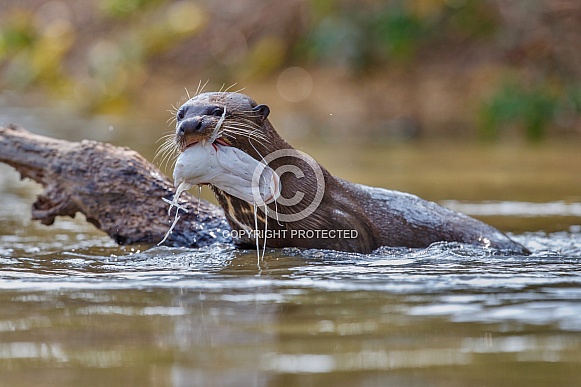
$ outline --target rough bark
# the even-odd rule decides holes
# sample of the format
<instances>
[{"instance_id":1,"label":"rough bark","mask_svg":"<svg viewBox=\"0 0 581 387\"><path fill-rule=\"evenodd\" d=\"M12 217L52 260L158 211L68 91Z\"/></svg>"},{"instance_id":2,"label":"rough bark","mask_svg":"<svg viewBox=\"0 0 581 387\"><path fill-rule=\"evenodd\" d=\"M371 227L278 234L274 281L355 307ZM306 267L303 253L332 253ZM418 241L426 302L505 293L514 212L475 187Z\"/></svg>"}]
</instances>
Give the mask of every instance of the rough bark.
<instances>
[{"instance_id":1,"label":"rough bark","mask_svg":"<svg viewBox=\"0 0 581 387\"><path fill-rule=\"evenodd\" d=\"M0 161L12 166L19 172L22 178L29 178L41 184L45 189L38 197L32 208L32 217L47 225L53 224L56 216L74 216L78 212L83 213L89 222L105 232L119 244L156 243L162 240L173 219L167 212L169 206L161 198L172 199L175 192L172 182L155 167L135 151L94 141L70 142L33 134L15 125L0 129ZM223 236L223 231L230 229L220 208L202 200L198 205L198 200L184 193L179 203L189 211L183 214L164 245L200 247L216 242L231 242Z\"/></svg>"}]
</instances>

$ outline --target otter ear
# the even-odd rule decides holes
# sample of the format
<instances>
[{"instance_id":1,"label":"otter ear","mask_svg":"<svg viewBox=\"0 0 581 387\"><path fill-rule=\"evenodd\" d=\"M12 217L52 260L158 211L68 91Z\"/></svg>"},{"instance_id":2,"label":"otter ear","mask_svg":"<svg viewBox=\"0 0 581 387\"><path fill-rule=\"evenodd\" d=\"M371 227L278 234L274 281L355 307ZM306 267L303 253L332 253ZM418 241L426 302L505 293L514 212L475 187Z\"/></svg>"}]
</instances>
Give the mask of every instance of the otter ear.
<instances>
[{"instance_id":1,"label":"otter ear","mask_svg":"<svg viewBox=\"0 0 581 387\"><path fill-rule=\"evenodd\" d=\"M268 116L270 112L270 110L268 106L263 104L259 105L255 106L257 107L252 108L253 111L258 113L262 119L263 120L265 120Z\"/></svg>"}]
</instances>

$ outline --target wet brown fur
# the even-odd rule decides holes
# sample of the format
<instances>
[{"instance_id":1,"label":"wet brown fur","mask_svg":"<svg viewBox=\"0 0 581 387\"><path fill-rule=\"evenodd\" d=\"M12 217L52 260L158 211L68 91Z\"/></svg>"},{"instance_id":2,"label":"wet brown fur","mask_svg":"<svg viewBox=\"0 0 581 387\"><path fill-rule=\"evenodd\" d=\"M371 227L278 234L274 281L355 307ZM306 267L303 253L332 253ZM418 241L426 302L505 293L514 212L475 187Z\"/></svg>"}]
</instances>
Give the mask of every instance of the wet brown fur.
<instances>
[{"instance_id":1,"label":"wet brown fur","mask_svg":"<svg viewBox=\"0 0 581 387\"><path fill-rule=\"evenodd\" d=\"M368 253L382 246L425 247L437 241L459 242L525 253L526 249L496 229L482 222L406 193L354 184L332 176L325 168L321 167L325 183L324 195L321 203L313 213L300 221L286 223L267 217L259 210L258 230L264 230L264 222L268 218L268 230L275 231L272 238L267 238L266 245L272 247L302 247ZM217 107L226 107L226 117L223 124L224 128L234 127L241 128L236 135L224 133L222 139L230 145L242 150L259 161L275 150L294 148L279 136L268 119L268 108L258 104L248 96L238 93L218 92L198 94L181 106L184 110L197 112ZM274 170L283 165L294 164L303 171L305 177L297 178L291 173L284 173L281 177L282 197L291 198L298 190L306 195L298 204L290 208L272 203L267 206L269 214L297 213L309 204L315 196L317 180L315 173L305 161L292 157L281 157L268 164ZM211 187L233 230L255 230L254 205ZM291 230L356 230L358 238L289 238ZM177 130L174 139L176 148L182 151L190 144L210 136L220 117L205 117L211 124L203 131L194 135L180 136ZM255 246L254 238L243 238L237 241L242 246ZM277 230L287 230L283 237L275 238Z\"/></svg>"}]
</instances>

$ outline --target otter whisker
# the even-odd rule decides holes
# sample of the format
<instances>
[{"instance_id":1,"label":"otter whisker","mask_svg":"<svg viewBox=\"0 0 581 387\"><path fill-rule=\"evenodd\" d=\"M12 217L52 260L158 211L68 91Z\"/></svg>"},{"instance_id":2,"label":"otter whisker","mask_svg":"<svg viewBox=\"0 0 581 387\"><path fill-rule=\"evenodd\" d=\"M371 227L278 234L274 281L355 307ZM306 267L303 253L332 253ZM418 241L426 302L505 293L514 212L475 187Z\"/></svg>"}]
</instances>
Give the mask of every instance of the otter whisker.
<instances>
[{"instance_id":1,"label":"otter whisker","mask_svg":"<svg viewBox=\"0 0 581 387\"><path fill-rule=\"evenodd\" d=\"M179 109L173 104L170 105L171 109L167 109L166 111L173 115L175 115ZM176 105L180 103L178 102L180 101L176 102Z\"/></svg>"},{"instance_id":2,"label":"otter whisker","mask_svg":"<svg viewBox=\"0 0 581 387\"><path fill-rule=\"evenodd\" d=\"M168 144L164 142L164 143L159 146L156 151L156 153L154 157L154 162L159 155L167 153L167 152L172 150ZM172 145L171 147L173 147Z\"/></svg>"},{"instance_id":3,"label":"otter whisker","mask_svg":"<svg viewBox=\"0 0 581 387\"><path fill-rule=\"evenodd\" d=\"M223 131L222 130L221 135L225 136L234 140L235 140L241 135L236 135L227 131Z\"/></svg>"},{"instance_id":4,"label":"otter whisker","mask_svg":"<svg viewBox=\"0 0 581 387\"><path fill-rule=\"evenodd\" d=\"M252 117L256 118L260 116L256 111L252 110L239 110L238 112L241 117L248 119L248 117Z\"/></svg>"},{"instance_id":5,"label":"otter whisker","mask_svg":"<svg viewBox=\"0 0 581 387\"><path fill-rule=\"evenodd\" d=\"M175 155L173 156L169 154L166 154L162 159L160 163L160 168L163 168L165 164L165 168L167 168L170 161L171 160L175 162L175 159L176 161L178 155Z\"/></svg>"},{"instance_id":6,"label":"otter whisker","mask_svg":"<svg viewBox=\"0 0 581 387\"><path fill-rule=\"evenodd\" d=\"M236 135L245 137L249 139L254 139L259 142L263 142L270 143L270 140L260 133L258 133L242 129L230 128L229 126L228 128L224 128L224 132L227 132L233 135Z\"/></svg>"},{"instance_id":7,"label":"otter whisker","mask_svg":"<svg viewBox=\"0 0 581 387\"><path fill-rule=\"evenodd\" d=\"M153 161L155 161L159 155L160 156L164 155L167 153L171 153L173 146L174 145L169 145L166 140L166 142L162 143L157 149Z\"/></svg>"},{"instance_id":8,"label":"otter whisker","mask_svg":"<svg viewBox=\"0 0 581 387\"><path fill-rule=\"evenodd\" d=\"M158 142L162 141L166 142L169 137L170 139L174 137L174 135L173 131L170 133L168 133L161 136L156 142L156 143L160 143Z\"/></svg>"},{"instance_id":9,"label":"otter whisker","mask_svg":"<svg viewBox=\"0 0 581 387\"><path fill-rule=\"evenodd\" d=\"M163 146L167 146L167 147L175 145L174 136L173 134L166 134L156 141L156 143L158 143L162 141L162 144L160 145L160 149Z\"/></svg>"},{"instance_id":10,"label":"otter whisker","mask_svg":"<svg viewBox=\"0 0 581 387\"><path fill-rule=\"evenodd\" d=\"M227 128L226 130L233 134L236 134L245 137L250 138L254 138L263 142L269 142L271 141L262 134L262 133L243 129L233 128Z\"/></svg>"},{"instance_id":11,"label":"otter whisker","mask_svg":"<svg viewBox=\"0 0 581 387\"><path fill-rule=\"evenodd\" d=\"M263 134L260 129L260 127L249 125L245 123L243 123L237 122L233 120L229 120L228 122L227 120L227 125L232 128L242 130L248 131L256 133Z\"/></svg>"},{"instance_id":12,"label":"otter whisker","mask_svg":"<svg viewBox=\"0 0 581 387\"><path fill-rule=\"evenodd\" d=\"M260 127L258 127L244 123L243 123L231 121L228 123L230 127L242 130L248 131L265 135L262 131Z\"/></svg>"},{"instance_id":13,"label":"otter whisker","mask_svg":"<svg viewBox=\"0 0 581 387\"><path fill-rule=\"evenodd\" d=\"M175 137L173 133L169 133L160 138L160 141L163 140L163 143L166 144L175 144Z\"/></svg>"},{"instance_id":14,"label":"otter whisker","mask_svg":"<svg viewBox=\"0 0 581 387\"><path fill-rule=\"evenodd\" d=\"M235 131L230 131L229 134L235 139L241 138L245 138L249 140L253 140L260 144L264 147L264 145L269 143L269 142L259 137L255 137L251 135L249 135L245 133L239 133Z\"/></svg>"},{"instance_id":15,"label":"otter whisker","mask_svg":"<svg viewBox=\"0 0 581 387\"><path fill-rule=\"evenodd\" d=\"M222 134L224 134L228 133L229 137L235 140L241 138L245 138L249 140L253 140L257 142L263 146L264 148L264 143L269 143L263 139L255 137L246 133L239 133L235 131L226 131Z\"/></svg>"},{"instance_id":16,"label":"otter whisker","mask_svg":"<svg viewBox=\"0 0 581 387\"><path fill-rule=\"evenodd\" d=\"M230 119L229 122L230 124L235 125L242 128L246 128L252 130L260 130L261 127L255 123L251 121L246 121L242 119L238 118L234 119Z\"/></svg>"},{"instance_id":17,"label":"otter whisker","mask_svg":"<svg viewBox=\"0 0 581 387\"><path fill-rule=\"evenodd\" d=\"M259 138L256 138L252 136L249 136L241 134L233 133L231 131L230 135L231 134L235 140L236 139L243 137L250 141L251 140L253 140L259 144L264 148L267 142Z\"/></svg>"},{"instance_id":18,"label":"otter whisker","mask_svg":"<svg viewBox=\"0 0 581 387\"><path fill-rule=\"evenodd\" d=\"M179 155L172 135L166 135L164 141L157 149L153 161L155 162L159 157L159 164L161 168L165 164L166 168L171 160L175 161L175 160Z\"/></svg>"},{"instance_id":19,"label":"otter whisker","mask_svg":"<svg viewBox=\"0 0 581 387\"><path fill-rule=\"evenodd\" d=\"M243 121L249 123L251 123L253 126L260 127L260 124L257 123L253 120L248 117L260 117L257 113L252 111L248 112L239 111L239 112L232 113L232 117L233 117L238 121L236 122Z\"/></svg>"},{"instance_id":20,"label":"otter whisker","mask_svg":"<svg viewBox=\"0 0 581 387\"><path fill-rule=\"evenodd\" d=\"M239 122L239 120L237 119L231 119L229 118L226 122L228 125L233 126L244 128L246 128L250 130L259 129L259 127L255 126L247 125L249 124Z\"/></svg>"},{"instance_id":21,"label":"otter whisker","mask_svg":"<svg viewBox=\"0 0 581 387\"><path fill-rule=\"evenodd\" d=\"M154 143L159 144L157 148L158 150L162 147L167 146L167 144L165 143L172 142L173 142L173 136L169 136L164 138L162 137ZM161 144L158 143L162 142L161 143Z\"/></svg>"},{"instance_id":22,"label":"otter whisker","mask_svg":"<svg viewBox=\"0 0 581 387\"><path fill-rule=\"evenodd\" d=\"M236 139L237 137L231 134L227 133L223 131L221 134L224 136L226 136L232 139Z\"/></svg>"},{"instance_id":23,"label":"otter whisker","mask_svg":"<svg viewBox=\"0 0 581 387\"><path fill-rule=\"evenodd\" d=\"M169 143L167 140L160 144L156 150L156 156L158 152L159 153L164 153L168 151L172 151L175 146L173 143Z\"/></svg>"},{"instance_id":24,"label":"otter whisker","mask_svg":"<svg viewBox=\"0 0 581 387\"><path fill-rule=\"evenodd\" d=\"M233 121L229 122L228 121L228 126L236 129L243 130L256 133L263 134L259 127L248 125L244 123L232 122Z\"/></svg>"},{"instance_id":25,"label":"otter whisker","mask_svg":"<svg viewBox=\"0 0 581 387\"><path fill-rule=\"evenodd\" d=\"M226 88L226 89L222 91L224 92L229 92L229 90L233 87L237 85L237 82L234 83ZM238 91L240 91L244 89L243 87L241 90ZM238 92L237 90L236 92Z\"/></svg>"},{"instance_id":26,"label":"otter whisker","mask_svg":"<svg viewBox=\"0 0 581 387\"><path fill-rule=\"evenodd\" d=\"M228 129L235 130L241 132L248 133L252 133L252 134L264 136L264 134L259 130L254 128L250 128L233 124L228 124L224 127L227 127Z\"/></svg>"},{"instance_id":27,"label":"otter whisker","mask_svg":"<svg viewBox=\"0 0 581 387\"><path fill-rule=\"evenodd\" d=\"M159 150L156 154L153 161L155 161L159 156L160 158L160 163L163 164L163 162L167 159L171 158L174 155L178 153L174 151L175 146L168 146L166 145L159 149Z\"/></svg>"},{"instance_id":28,"label":"otter whisker","mask_svg":"<svg viewBox=\"0 0 581 387\"><path fill-rule=\"evenodd\" d=\"M194 97L202 93L204 89L207 85L209 82L209 78L202 86L201 79L199 82L198 87L194 96ZM191 99L190 97L189 99ZM189 98L189 95L188 96Z\"/></svg>"},{"instance_id":29,"label":"otter whisker","mask_svg":"<svg viewBox=\"0 0 581 387\"><path fill-rule=\"evenodd\" d=\"M171 109L166 110L172 115L166 120L166 124L167 122L169 126L170 125L176 121L176 116L178 110L179 110L174 104L171 104ZM177 104L175 105L180 105L179 101L175 103ZM187 93L187 88L186 91Z\"/></svg>"}]
</instances>

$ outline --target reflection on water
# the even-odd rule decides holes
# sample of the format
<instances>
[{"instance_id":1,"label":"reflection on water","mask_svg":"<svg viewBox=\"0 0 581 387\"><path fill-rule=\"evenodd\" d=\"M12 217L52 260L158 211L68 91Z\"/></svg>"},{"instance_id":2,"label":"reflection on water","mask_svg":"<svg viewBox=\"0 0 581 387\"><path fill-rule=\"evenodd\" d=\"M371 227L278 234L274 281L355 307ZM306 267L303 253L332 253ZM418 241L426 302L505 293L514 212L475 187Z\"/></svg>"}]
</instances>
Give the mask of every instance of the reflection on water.
<instances>
[{"instance_id":1,"label":"reflection on water","mask_svg":"<svg viewBox=\"0 0 581 387\"><path fill-rule=\"evenodd\" d=\"M194 249L139 246L119 247L80 217L58 220L52 228L30 221L30 205L39 187L18 181L16 174L0 165L0 386L60 385L287 386L426 386L579 386L581 382L581 232L579 216L579 151L558 148L538 150L556 173L542 176L524 173L523 166L510 164L514 156L530 162L541 171L544 167L535 150L521 150L519 156L499 149L471 149L448 147L443 154L438 147L353 149L334 164L330 160L337 147L320 147L317 156L337 174L364 182L412 191L432 199L455 199L444 204L478 216L516 234L515 238L534 252L531 256L509 256L458 244L438 243L426 249L384 248L368 256L315 250L283 249L269 251L259 266L255 251L242 251L223 245Z\"/></svg>"},{"instance_id":2,"label":"reflection on water","mask_svg":"<svg viewBox=\"0 0 581 387\"><path fill-rule=\"evenodd\" d=\"M258 268L255 253L218 245L203 250L140 246L119 248L103 237L86 235L88 226L73 220L62 220L49 232L59 236L64 249L56 250L53 244L29 251L39 240L26 241L10 236L1 236L0 309L0 379L3 385L30 385L49 378L61 385L100 385L107 383L137 385L229 385L234 386L351 385L543 385L578 386L581 349L581 233L527 233L515 237L535 252L531 257L509 256L458 244L436 244L427 249L384 248L369 256L314 250L285 249L269 251ZM77 241L72 237L75 226L82 237Z\"/></svg>"}]
</instances>

